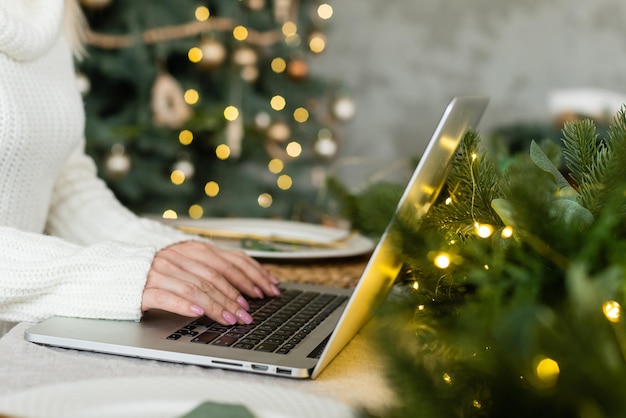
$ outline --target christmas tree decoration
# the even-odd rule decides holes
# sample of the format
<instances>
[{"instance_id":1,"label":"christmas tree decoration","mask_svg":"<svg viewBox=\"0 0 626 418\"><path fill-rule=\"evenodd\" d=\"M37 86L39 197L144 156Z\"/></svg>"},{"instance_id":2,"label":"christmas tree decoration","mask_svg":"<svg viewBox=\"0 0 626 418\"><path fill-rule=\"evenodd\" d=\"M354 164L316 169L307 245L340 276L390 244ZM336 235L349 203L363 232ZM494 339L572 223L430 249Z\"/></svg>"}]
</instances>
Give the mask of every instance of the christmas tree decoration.
<instances>
[{"instance_id":1,"label":"christmas tree decoration","mask_svg":"<svg viewBox=\"0 0 626 418\"><path fill-rule=\"evenodd\" d=\"M306 41L311 33L323 37L321 18L313 12L321 7L316 0L285 0L269 2L264 0L167 0L148 4L138 1L101 3L84 0L82 4L90 27L86 34L88 53L84 60L77 62L87 115L87 152L93 157L109 186L123 203L135 212L186 216L194 206L194 216L233 216L286 218L317 222L331 210L321 184L311 181L313 169L317 173L336 156L331 143L318 144L317 132L325 128L335 133L342 122L321 112L319 103L330 103L341 87L337 81L326 82L311 73L308 61L315 56ZM277 158L284 160L290 181L267 171L268 163ZM110 151L118 144L124 153ZM207 184L215 185L207 195ZM333 9L326 3L326 15ZM337 134L331 141L338 143Z\"/></svg>"},{"instance_id":2,"label":"christmas tree decoration","mask_svg":"<svg viewBox=\"0 0 626 418\"><path fill-rule=\"evenodd\" d=\"M427 417L622 417L626 408L626 323L623 316L626 294L626 107L616 115L605 137L598 136L594 123L588 120L567 123L562 130L562 156L556 165L538 143L531 144L529 154L519 154L504 167L488 153L475 132L467 133L453 162L446 186L426 216L418 221L403 213L392 231L404 266L392 293L377 314L375 333L387 365L389 380L397 394L398 405L384 414L389 417L414 417L416 411ZM362 206L361 195L347 200L356 214ZM363 195L381 200L381 189L373 189Z\"/></svg>"},{"instance_id":3,"label":"christmas tree decoration","mask_svg":"<svg viewBox=\"0 0 626 418\"><path fill-rule=\"evenodd\" d=\"M355 115L356 108L354 101L346 95L342 94L335 98L332 103L332 114L337 120L345 122L349 120Z\"/></svg>"}]
</instances>

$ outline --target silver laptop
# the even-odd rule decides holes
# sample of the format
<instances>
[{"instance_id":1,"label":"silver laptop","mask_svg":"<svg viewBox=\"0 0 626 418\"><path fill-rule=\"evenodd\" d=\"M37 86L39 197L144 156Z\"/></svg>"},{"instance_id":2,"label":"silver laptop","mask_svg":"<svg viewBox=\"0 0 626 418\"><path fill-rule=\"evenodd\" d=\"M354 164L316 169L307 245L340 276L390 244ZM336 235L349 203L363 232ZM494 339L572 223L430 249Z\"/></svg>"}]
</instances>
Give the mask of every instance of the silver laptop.
<instances>
[{"instance_id":1,"label":"silver laptop","mask_svg":"<svg viewBox=\"0 0 626 418\"><path fill-rule=\"evenodd\" d=\"M399 202L396 213L378 243L357 285L353 290L292 283L287 276L281 285L283 296L250 301L254 320L253 326L235 325L227 328L204 317L194 319L156 310L145 313L140 322L54 317L25 330L25 340L46 345L149 359L297 378L316 378L353 337L370 317L373 309L385 298L401 267L401 257L395 251L389 232L398 213L407 211L417 218L426 213L444 184L451 160L464 134L471 128L476 128L488 102L487 97L456 97L449 103L428 144Z\"/></svg>"}]
</instances>

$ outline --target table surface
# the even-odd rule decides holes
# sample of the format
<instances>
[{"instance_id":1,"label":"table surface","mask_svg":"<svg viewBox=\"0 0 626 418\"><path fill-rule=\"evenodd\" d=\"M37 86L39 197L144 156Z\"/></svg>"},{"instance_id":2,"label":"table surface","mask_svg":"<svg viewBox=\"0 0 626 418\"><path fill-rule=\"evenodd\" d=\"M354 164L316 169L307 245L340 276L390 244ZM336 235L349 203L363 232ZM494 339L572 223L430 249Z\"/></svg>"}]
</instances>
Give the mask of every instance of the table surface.
<instances>
[{"instance_id":1,"label":"table surface","mask_svg":"<svg viewBox=\"0 0 626 418\"><path fill-rule=\"evenodd\" d=\"M341 401L357 409L378 413L394 403L394 396L384 377L384 363L368 340L369 326L362 329L316 380L297 380L278 377L176 364L41 346L27 342L23 338L23 331L34 324L29 323L11 324L0 322L0 358L0 396L36 387L40 387L62 382L71 382L85 379L150 376L204 377L239 382L260 382ZM267 267L284 280L292 273L303 273L292 277L294 281L325 284L341 287L351 286L355 284L364 266L363 258L318 264L304 269L301 265L286 263L268 263Z\"/></svg>"}]
</instances>

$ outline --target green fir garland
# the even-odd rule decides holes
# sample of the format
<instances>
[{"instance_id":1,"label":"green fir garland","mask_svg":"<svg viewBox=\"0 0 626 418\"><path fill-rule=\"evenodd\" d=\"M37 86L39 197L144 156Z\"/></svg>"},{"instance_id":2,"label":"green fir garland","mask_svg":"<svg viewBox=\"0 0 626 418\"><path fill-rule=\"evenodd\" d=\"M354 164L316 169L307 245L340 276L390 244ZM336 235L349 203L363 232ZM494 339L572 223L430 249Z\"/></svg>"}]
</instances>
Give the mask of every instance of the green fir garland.
<instances>
[{"instance_id":1,"label":"green fir garland","mask_svg":"<svg viewBox=\"0 0 626 418\"><path fill-rule=\"evenodd\" d=\"M453 163L447 186L427 216L419 221L404 216L397 225L399 251L404 255L405 268L392 294L377 316L377 332L382 353L389 364L389 378L401 404L384 416L407 417L621 417L626 415L626 331L621 309L626 303L626 109L617 114L605 137L600 138L592 121L571 122L563 128L563 169L559 169L535 142L530 148L530 155L517 156L503 171L483 148L477 133L467 133Z\"/></svg>"}]
</instances>

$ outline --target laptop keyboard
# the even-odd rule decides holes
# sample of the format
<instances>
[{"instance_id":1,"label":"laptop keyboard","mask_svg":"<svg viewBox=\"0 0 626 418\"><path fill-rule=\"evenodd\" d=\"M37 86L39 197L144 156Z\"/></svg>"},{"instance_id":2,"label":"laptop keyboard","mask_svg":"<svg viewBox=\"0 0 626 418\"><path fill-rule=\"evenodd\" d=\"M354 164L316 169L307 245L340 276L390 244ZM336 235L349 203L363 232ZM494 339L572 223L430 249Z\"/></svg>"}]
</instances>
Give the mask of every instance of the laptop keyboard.
<instances>
[{"instance_id":1,"label":"laptop keyboard","mask_svg":"<svg viewBox=\"0 0 626 418\"><path fill-rule=\"evenodd\" d=\"M251 324L243 325L224 326L204 316L196 319L167 337L167 339L189 341L193 343L214 345L282 354L287 354L342 304L347 300L347 296L341 296L309 291L289 290L281 289L281 296L276 298L254 299L248 300L250 308L249 312L255 320Z\"/></svg>"}]
</instances>

